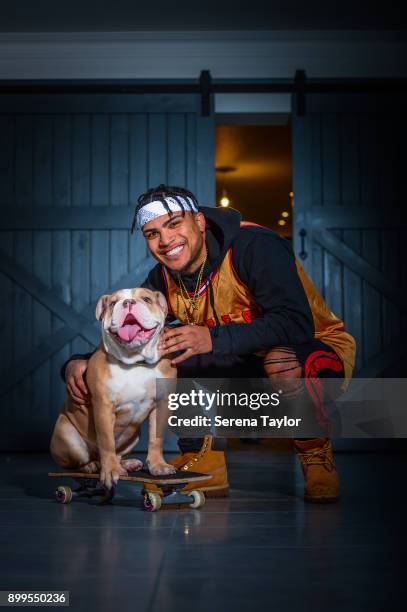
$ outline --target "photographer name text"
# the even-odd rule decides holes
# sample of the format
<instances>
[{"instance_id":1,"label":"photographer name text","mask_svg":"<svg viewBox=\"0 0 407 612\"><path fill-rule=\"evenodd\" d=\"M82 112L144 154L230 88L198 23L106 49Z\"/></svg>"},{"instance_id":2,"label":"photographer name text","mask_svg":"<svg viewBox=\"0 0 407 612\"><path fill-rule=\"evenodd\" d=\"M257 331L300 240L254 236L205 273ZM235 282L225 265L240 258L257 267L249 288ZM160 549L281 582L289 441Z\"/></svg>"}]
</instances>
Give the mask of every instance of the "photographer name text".
<instances>
[{"instance_id":1,"label":"photographer name text","mask_svg":"<svg viewBox=\"0 0 407 612\"><path fill-rule=\"evenodd\" d=\"M287 416L280 418L273 418L266 415L260 415L257 417L246 418L224 417L218 414L214 417L199 415L190 418L184 417L179 417L175 415L171 415L168 419L168 424L170 427L183 428L207 428L212 426L229 428L238 427L250 427L254 428L263 427L277 428L277 429L289 427L298 427L302 420L301 418L291 418Z\"/></svg>"}]
</instances>

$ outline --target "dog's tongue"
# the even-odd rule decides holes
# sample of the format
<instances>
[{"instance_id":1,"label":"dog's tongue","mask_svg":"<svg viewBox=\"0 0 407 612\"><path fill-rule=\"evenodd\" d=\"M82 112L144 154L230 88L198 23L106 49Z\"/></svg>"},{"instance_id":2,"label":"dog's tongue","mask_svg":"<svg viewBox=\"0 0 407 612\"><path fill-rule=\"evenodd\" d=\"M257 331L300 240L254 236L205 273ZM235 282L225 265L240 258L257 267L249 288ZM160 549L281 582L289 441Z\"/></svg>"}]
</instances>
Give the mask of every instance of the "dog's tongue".
<instances>
[{"instance_id":1,"label":"dog's tongue","mask_svg":"<svg viewBox=\"0 0 407 612\"><path fill-rule=\"evenodd\" d=\"M123 341L130 342L134 339L141 328L138 324L126 324L119 328L118 333L118 335Z\"/></svg>"},{"instance_id":2,"label":"dog's tongue","mask_svg":"<svg viewBox=\"0 0 407 612\"><path fill-rule=\"evenodd\" d=\"M122 340L126 342L130 342L134 339L137 334L141 329L141 327L138 323L136 319L133 315L129 313L126 317L118 331L118 335Z\"/></svg>"}]
</instances>

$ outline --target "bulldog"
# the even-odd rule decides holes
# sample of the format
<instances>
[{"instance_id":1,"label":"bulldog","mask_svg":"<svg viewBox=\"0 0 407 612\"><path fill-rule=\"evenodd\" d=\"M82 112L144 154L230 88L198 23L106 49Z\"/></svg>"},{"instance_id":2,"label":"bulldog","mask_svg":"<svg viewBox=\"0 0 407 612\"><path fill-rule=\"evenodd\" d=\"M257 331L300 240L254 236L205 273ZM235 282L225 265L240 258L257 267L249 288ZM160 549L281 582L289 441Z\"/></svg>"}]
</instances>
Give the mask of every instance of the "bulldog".
<instances>
[{"instance_id":1,"label":"bulldog","mask_svg":"<svg viewBox=\"0 0 407 612\"><path fill-rule=\"evenodd\" d=\"M120 290L110 295L101 295L96 307L96 319L102 322L102 341L89 361L86 376L91 400L88 406L76 406L68 396L57 420L52 436L50 447L51 454L56 463L65 468L91 473L100 472L100 481L108 489L118 482L119 476L141 469L144 465L137 459L123 459L137 444L141 424L149 416L149 438L147 460L150 473L154 475L166 475L177 471L163 459L163 428L157 429L157 411L156 378L176 379L176 368L170 365L170 359L158 351L157 346L167 313L167 304L164 296L158 291L137 288Z\"/></svg>"}]
</instances>

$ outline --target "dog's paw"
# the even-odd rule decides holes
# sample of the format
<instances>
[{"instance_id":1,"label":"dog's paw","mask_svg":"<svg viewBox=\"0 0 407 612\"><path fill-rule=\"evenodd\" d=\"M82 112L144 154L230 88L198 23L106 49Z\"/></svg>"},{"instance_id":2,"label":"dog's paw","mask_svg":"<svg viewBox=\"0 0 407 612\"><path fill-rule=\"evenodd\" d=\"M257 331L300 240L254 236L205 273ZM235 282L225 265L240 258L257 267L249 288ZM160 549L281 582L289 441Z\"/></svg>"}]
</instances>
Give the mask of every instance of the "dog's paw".
<instances>
[{"instance_id":1,"label":"dog's paw","mask_svg":"<svg viewBox=\"0 0 407 612\"><path fill-rule=\"evenodd\" d=\"M121 464L127 471L128 472L135 472L141 470L143 467L143 462L137 459L124 459L126 460L121 460Z\"/></svg>"},{"instance_id":2,"label":"dog's paw","mask_svg":"<svg viewBox=\"0 0 407 612\"><path fill-rule=\"evenodd\" d=\"M101 484L108 489L110 489L117 484L120 476L127 476L127 471L116 457L111 459L106 459L101 462L100 481Z\"/></svg>"},{"instance_id":3,"label":"dog's paw","mask_svg":"<svg viewBox=\"0 0 407 612\"><path fill-rule=\"evenodd\" d=\"M97 461L92 461L84 465L81 469L81 471L88 473L98 473L100 469L100 463Z\"/></svg>"},{"instance_id":4,"label":"dog's paw","mask_svg":"<svg viewBox=\"0 0 407 612\"><path fill-rule=\"evenodd\" d=\"M149 471L151 475L158 476L165 476L171 474L176 473L176 469L173 465L169 464L164 461L158 462L148 462Z\"/></svg>"}]
</instances>

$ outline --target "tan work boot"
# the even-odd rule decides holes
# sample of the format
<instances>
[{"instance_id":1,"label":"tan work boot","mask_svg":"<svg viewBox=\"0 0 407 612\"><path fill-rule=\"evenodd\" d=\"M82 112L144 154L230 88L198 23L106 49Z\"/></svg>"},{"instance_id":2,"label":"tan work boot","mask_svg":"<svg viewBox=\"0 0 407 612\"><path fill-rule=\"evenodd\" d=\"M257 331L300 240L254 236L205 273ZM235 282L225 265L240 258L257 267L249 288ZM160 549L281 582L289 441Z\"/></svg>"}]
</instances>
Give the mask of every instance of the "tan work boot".
<instances>
[{"instance_id":1,"label":"tan work boot","mask_svg":"<svg viewBox=\"0 0 407 612\"><path fill-rule=\"evenodd\" d=\"M309 440L294 440L294 445L300 461L304 477L304 500L311 502L335 502L339 497L339 480L334 461L332 446L330 440L326 438L318 438Z\"/></svg>"},{"instance_id":2,"label":"tan work boot","mask_svg":"<svg viewBox=\"0 0 407 612\"><path fill-rule=\"evenodd\" d=\"M229 494L229 486L224 452L212 450L212 436L205 436L200 452L187 452L177 456L168 462L187 475L188 471L212 475L211 479L203 482L201 486L197 483L192 482L184 487L180 493L186 493L192 490L199 490L204 492L207 497L227 497ZM152 484L145 484L143 490L150 491L160 492L160 488Z\"/></svg>"}]
</instances>

